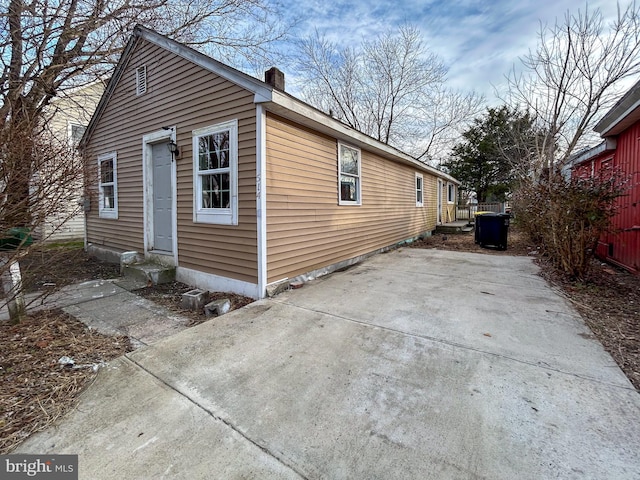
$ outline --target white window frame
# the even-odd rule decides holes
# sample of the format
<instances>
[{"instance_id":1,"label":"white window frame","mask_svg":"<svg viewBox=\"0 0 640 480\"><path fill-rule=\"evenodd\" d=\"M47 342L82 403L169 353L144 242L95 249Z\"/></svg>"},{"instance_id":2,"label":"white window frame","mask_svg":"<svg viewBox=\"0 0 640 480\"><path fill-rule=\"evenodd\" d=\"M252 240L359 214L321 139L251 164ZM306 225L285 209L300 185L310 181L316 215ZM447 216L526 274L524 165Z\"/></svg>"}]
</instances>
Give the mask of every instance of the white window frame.
<instances>
[{"instance_id":1,"label":"white window frame","mask_svg":"<svg viewBox=\"0 0 640 480\"><path fill-rule=\"evenodd\" d=\"M109 219L118 219L118 197L117 174L117 152L110 152L98 156L98 180L99 202L99 217ZM113 181L102 183L102 163L110 160L113 162ZM114 203L113 207L104 207L104 186L113 186L114 194Z\"/></svg>"},{"instance_id":2,"label":"white window frame","mask_svg":"<svg viewBox=\"0 0 640 480\"><path fill-rule=\"evenodd\" d=\"M416 207L424 207L424 179L422 174L415 172L415 181L414 186L415 184L416 198ZM418 186L418 180L420 180L420 189Z\"/></svg>"},{"instance_id":3,"label":"white window frame","mask_svg":"<svg viewBox=\"0 0 640 480\"><path fill-rule=\"evenodd\" d=\"M192 131L193 170L194 212L193 219L195 223L204 223L228 225L238 225L238 120L232 120ZM229 168L199 171L199 138L208 135L229 131ZM202 206L202 187L201 176L216 173L227 173L228 170L230 185L230 208L208 208Z\"/></svg>"},{"instance_id":4,"label":"white window frame","mask_svg":"<svg viewBox=\"0 0 640 480\"><path fill-rule=\"evenodd\" d=\"M362 198L361 194L362 188L361 167L362 157L360 149L352 145L341 142L338 142L338 175L337 179L338 187L338 205L354 205L358 206L362 204ZM341 152L343 147L353 150L357 152L357 157L358 171L357 175L349 173L343 173L342 170ZM356 179L356 191L357 199L356 201L342 200L341 189L341 179L342 175L348 176Z\"/></svg>"},{"instance_id":5,"label":"white window frame","mask_svg":"<svg viewBox=\"0 0 640 480\"><path fill-rule=\"evenodd\" d=\"M447 185L447 203L450 204L454 204L455 202L455 184L448 182Z\"/></svg>"}]
</instances>

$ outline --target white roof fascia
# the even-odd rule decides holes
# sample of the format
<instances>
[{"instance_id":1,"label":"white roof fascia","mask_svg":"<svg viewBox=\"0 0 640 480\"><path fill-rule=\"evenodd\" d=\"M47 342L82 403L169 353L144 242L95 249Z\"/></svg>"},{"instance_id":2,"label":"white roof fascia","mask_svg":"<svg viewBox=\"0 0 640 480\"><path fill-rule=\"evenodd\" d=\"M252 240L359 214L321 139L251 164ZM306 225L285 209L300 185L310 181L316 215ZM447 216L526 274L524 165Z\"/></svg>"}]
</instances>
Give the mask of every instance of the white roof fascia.
<instances>
[{"instance_id":1,"label":"white roof fascia","mask_svg":"<svg viewBox=\"0 0 640 480\"><path fill-rule=\"evenodd\" d=\"M639 99L629 107L623 112L616 117L615 119L611 121L607 127L601 131L596 130L599 126L598 124L594 129L603 137L607 136L607 134L611 131L622 121L634 111L640 107L640 99Z\"/></svg>"},{"instance_id":2,"label":"white roof fascia","mask_svg":"<svg viewBox=\"0 0 640 480\"><path fill-rule=\"evenodd\" d=\"M603 137L608 135L613 130L630 115L637 109L640 107L640 80L632 86L604 116L594 127L594 131L600 133Z\"/></svg>"},{"instance_id":3,"label":"white roof fascia","mask_svg":"<svg viewBox=\"0 0 640 480\"><path fill-rule=\"evenodd\" d=\"M135 47L137 43L137 37L132 35L126 45L113 73L109 80L87 127L77 147L82 150L84 148L87 141L93 132L94 128L100 117L119 81L128 63L131 52Z\"/></svg>"},{"instance_id":4,"label":"white roof fascia","mask_svg":"<svg viewBox=\"0 0 640 480\"><path fill-rule=\"evenodd\" d=\"M291 96L273 89L267 108L277 114L283 115L323 133L328 134L344 141L354 143L382 156L388 159L402 162L458 185L461 183L451 176L431 166L421 162L406 154L394 148L356 130L333 118L303 102L298 100ZM288 111L294 115L287 115Z\"/></svg>"}]
</instances>

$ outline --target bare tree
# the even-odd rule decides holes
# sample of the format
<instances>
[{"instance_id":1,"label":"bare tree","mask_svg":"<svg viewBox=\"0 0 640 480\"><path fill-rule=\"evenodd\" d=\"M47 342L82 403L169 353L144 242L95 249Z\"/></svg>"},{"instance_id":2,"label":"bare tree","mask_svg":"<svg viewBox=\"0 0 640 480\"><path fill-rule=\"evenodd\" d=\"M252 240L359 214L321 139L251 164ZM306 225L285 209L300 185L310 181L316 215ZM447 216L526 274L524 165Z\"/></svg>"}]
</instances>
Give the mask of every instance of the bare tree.
<instances>
[{"instance_id":1,"label":"bare tree","mask_svg":"<svg viewBox=\"0 0 640 480\"><path fill-rule=\"evenodd\" d=\"M429 158L439 144L438 139L444 137L462 121L472 118L482 100L474 94L461 94L444 89L447 69L441 59L427 48L417 28L405 24L394 33L386 32L374 40L362 42L358 47L341 47L318 34L299 43L300 53L297 59L298 72L301 76L303 99L356 129L380 141L407 151L424 160ZM447 103L451 109L442 108Z\"/></svg>"},{"instance_id":2,"label":"bare tree","mask_svg":"<svg viewBox=\"0 0 640 480\"><path fill-rule=\"evenodd\" d=\"M521 226L560 270L577 278L584 278L600 234L608 229L609 220L615 212L615 199L624 192L626 179L614 175L609 178L593 178L585 180L564 177L561 172L573 153L595 139L592 129L603 113L610 108L619 97L627 79L640 73L640 7L632 3L622 9L618 4L616 19L606 25L599 10L585 9L576 13L568 12L561 21L551 26L541 25L537 48L522 59L524 74L516 74L514 70L508 77L508 101L533 115L537 123L534 153L514 197L513 207Z\"/></svg>"},{"instance_id":3,"label":"bare tree","mask_svg":"<svg viewBox=\"0 0 640 480\"><path fill-rule=\"evenodd\" d=\"M0 161L0 186L4 195L0 198L0 219L4 219L0 244L0 275L4 292L4 300L0 305L7 304L12 321L18 322L25 313L25 302L22 290L31 288L37 279L33 272L21 272L18 262L29 252L31 244L36 237L36 244L46 242L55 231L42 228L50 219L57 219L54 228L59 228L80 211L78 199L82 186L83 166L73 144L65 139L57 138L45 122L37 129L18 131L14 129L0 130L0 159L11 159L28 157L31 163L32 173L29 178L18 178L14 161ZM13 183L28 184L28 194L21 199L16 195L8 202ZM51 253L43 258L44 272L50 263L58 260ZM25 220L27 214L29 224L8 223L14 221ZM43 268L39 268L39 274L43 274ZM37 229L39 236L34 235Z\"/></svg>"},{"instance_id":4,"label":"bare tree","mask_svg":"<svg viewBox=\"0 0 640 480\"><path fill-rule=\"evenodd\" d=\"M435 159L444 158L471 122L485 107L485 101L484 97L474 92L461 92L449 89L444 84L432 89L431 95L423 100L425 104L419 107L419 116L416 120L419 135L414 135L414 144L408 147L407 151L414 153L416 158L423 161L428 161Z\"/></svg>"},{"instance_id":5,"label":"bare tree","mask_svg":"<svg viewBox=\"0 0 640 480\"><path fill-rule=\"evenodd\" d=\"M618 5L617 17L606 27L600 10L590 10L587 6L576 14L568 12L562 22L557 22L552 26L541 25L537 48L521 59L525 73L518 74L514 69L508 77L508 90L506 102L530 112L536 117L541 131L547 132L537 146L536 162L530 167L536 178L550 168L558 169L565 165L572 154L592 139L592 130L599 117L615 102L621 91L625 79L640 73L640 8L633 2L623 9Z\"/></svg>"},{"instance_id":6,"label":"bare tree","mask_svg":"<svg viewBox=\"0 0 640 480\"><path fill-rule=\"evenodd\" d=\"M261 64L272 53L271 45L284 37L286 30L266 0L213 0L205 2L198 0L0 0L0 60L2 69L0 80L0 239L9 238L7 245L14 243L11 253L4 253L0 273L5 273L15 258L19 258L27 243L15 239L9 231L33 232L49 213L63 214L56 206L67 202L80 173L72 146L66 141L60 142L53 137L47 126L52 100L63 90L109 76L134 26L139 23L202 49L206 49L227 61L233 58L247 66L249 58Z\"/></svg>"}]
</instances>

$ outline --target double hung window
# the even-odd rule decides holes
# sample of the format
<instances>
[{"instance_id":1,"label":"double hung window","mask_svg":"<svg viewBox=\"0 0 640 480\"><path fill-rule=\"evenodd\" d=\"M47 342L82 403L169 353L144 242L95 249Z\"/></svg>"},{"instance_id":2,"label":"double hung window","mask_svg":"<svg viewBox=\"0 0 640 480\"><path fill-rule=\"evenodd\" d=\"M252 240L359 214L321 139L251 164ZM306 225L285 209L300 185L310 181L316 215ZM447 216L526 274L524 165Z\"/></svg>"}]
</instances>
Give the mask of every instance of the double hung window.
<instances>
[{"instance_id":1,"label":"double hung window","mask_svg":"<svg viewBox=\"0 0 640 480\"><path fill-rule=\"evenodd\" d=\"M416 203L416 207L423 207L424 203L424 192L423 175L418 173L415 174Z\"/></svg>"},{"instance_id":2,"label":"double hung window","mask_svg":"<svg viewBox=\"0 0 640 480\"><path fill-rule=\"evenodd\" d=\"M99 192L99 217L105 218L118 219L117 190L117 156L115 152L98 156Z\"/></svg>"},{"instance_id":3,"label":"double hung window","mask_svg":"<svg viewBox=\"0 0 640 480\"><path fill-rule=\"evenodd\" d=\"M339 186L339 205L361 205L361 151L356 148L338 142Z\"/></svg>"},{"instance_id":4,"label":"double hung window","mask_svg":"<svg viewBox=\"0 0 640 480\"><path fill-rule=\"evenodd\" d=\"M194 173L194 189L195 195L194 204L194 221L205 223L215 223L231 225L237 225L237 166L238 158L237 121L232 121L193 131Z\"/></svg>"}]
</instances>

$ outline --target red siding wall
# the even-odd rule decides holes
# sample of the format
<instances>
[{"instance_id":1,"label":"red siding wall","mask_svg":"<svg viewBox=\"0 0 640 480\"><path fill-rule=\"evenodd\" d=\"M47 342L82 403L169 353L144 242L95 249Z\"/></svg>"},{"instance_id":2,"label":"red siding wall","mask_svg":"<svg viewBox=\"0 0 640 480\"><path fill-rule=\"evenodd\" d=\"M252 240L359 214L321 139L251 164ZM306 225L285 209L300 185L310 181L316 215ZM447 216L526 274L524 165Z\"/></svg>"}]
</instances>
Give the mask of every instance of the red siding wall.
<instances>
[{"instance_id":1,"label":"red siding wall","mask_svg":"<svg viewBox=\"0 0 640 480\"><path fill-rule=\"evenodd\" d=\"M607 153L595 157L576 166L573 171L574 176L584 177L599 174L603 167L607 168L611 166L622 174L628 179L627 192L617 200L618 214L612 219L612 233L604 234L600 239L596 254L601 258L625 268L635 273L640 273L640 121L626 130L617 137L617 147L613 154Z\"/></svg>"},{"instance_id":2,"label":"red siding wall","mask_svg":"<svg viewBox=\"0 0 640 480\"><path fill-rule=\"evenodd\" d=\"M619 211L613 221L616 233L609 234L603 239L607 245L607 253L605 258L626 268L636 273L640 273L640 123L636 123L617 137L617 147L614 158L614 166L624 173L629 182L627 193L618 200Z\"/></svg>"}]
</instances>

